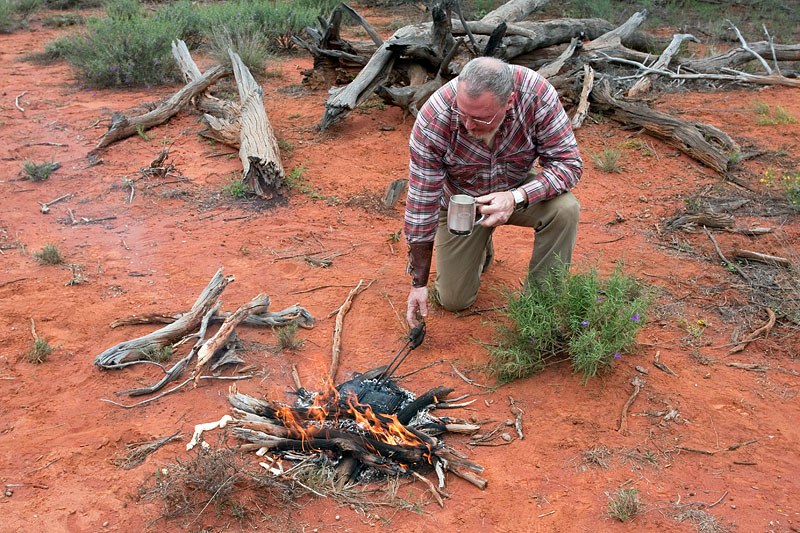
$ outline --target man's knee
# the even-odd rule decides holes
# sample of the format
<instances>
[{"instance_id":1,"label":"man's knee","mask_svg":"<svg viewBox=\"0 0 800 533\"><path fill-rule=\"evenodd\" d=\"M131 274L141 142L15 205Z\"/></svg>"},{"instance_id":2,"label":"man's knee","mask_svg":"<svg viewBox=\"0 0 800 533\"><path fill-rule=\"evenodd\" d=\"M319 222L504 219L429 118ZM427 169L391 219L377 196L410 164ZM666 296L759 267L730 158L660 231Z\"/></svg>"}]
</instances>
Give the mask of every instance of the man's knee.
<instances>
[{"instance_id":1,"label":"man's knee","mask_svg":"<svg viewBox=\"0 0 800 533\"><path fill-rule=\"evenodd\" d=\"M577 227L580 215L580 204L577 198L571 194L565 194L557 197L556 211L555 220L561 225L569 227Z\"/></svg>"},{"instance_id":2,"label":"man's knee","mask_svg":"<svg viewBox=\"0 0 800 533\"><path fill-rule=\"evenodd\" d=\"M437 287L436 296L438 304L446 310L451 312L455 312L463 310L467 308L473 304L477 297L477 292L451 291Z\"/></svg>"}]
</instances>

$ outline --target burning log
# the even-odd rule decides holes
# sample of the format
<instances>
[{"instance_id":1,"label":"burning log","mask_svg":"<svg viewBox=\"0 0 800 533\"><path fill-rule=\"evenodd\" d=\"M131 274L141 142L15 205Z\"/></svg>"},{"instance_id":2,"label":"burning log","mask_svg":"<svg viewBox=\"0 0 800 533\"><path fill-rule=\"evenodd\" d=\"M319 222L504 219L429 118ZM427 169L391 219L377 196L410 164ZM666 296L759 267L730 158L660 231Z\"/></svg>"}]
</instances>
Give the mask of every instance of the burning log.
<instances>
[{"instance_id":1,"label":"burning log","mask_svg":"<svg viewBox=\"0 0 800 533\"><path fill-rule=\"evenodd\" d=\"M427 410L453 390L438 386L416 398L393 381L384 377L387 367L380 367L361 374L335 388L329 382L326 391L303 397L293 406L240 394L233 385L229 394L234 436L247 442L241 449L268 453L303 452L314 454L323 451L336 462L337 482L340 486L355 478L366 468L385 473L420 475L435 469L439 480L439 489L444 487L444 472L449 471L483 489L487 482L479 475L483 469L433 435L451 432L476 432L480 427L460 420L433 417ZM434 485L426 480L429 487Z\"/></svg>"}]
</instances>

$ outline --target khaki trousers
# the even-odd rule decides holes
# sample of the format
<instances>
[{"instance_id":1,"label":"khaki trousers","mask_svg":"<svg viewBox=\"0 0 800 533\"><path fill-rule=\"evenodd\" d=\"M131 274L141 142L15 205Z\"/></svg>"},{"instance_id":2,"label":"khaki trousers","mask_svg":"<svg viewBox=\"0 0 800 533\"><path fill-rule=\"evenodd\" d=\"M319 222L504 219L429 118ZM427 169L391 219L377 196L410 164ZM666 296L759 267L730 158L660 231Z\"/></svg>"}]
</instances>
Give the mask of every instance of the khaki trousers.
<instances>
[{"instance_id":1,"label":"khaki trousers","mask_svg":"<svg viewBox=\"0 0 800 533\"><path fill-rule=\"evenodd\" d=\"M451 235L447 228L447 210L441 209L439 217L439 223L435 239L436 267L437 274L435 285L439 301L447 311L458 311L466 308L474 303L479 289L481 272L486 256L486 246L495 228L476 226L472 234L466 237ZM535 204L512 214L506 225L530 227L535 229L534 245L527 274L537 281L543 280L551 268L570 263L576 239L580 208L577 198L568 191L550 200Z\"/></svg>"}]
</instances>

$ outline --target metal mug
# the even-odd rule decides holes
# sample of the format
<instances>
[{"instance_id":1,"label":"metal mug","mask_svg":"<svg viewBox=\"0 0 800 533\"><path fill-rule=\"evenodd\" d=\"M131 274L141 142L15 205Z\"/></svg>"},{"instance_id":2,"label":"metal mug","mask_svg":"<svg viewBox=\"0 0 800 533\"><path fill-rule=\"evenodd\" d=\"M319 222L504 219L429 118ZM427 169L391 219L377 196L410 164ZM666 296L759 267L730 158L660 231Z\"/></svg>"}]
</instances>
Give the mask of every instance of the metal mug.
<instances>
[{"instance_id":1,"label":"metal mug","mask_svg":"<svg viewBox=\"0 0 800 533\"><path fill-rule=\"evenodd\" d=\"M447 218L448 229L451 234L459 236L470 236L475 226L479 225L481 221L486 217L482 215L476 221L477 207L475 198L469 195L460 194L451 196L448 209Z\"/></svg>"}]
</instances>

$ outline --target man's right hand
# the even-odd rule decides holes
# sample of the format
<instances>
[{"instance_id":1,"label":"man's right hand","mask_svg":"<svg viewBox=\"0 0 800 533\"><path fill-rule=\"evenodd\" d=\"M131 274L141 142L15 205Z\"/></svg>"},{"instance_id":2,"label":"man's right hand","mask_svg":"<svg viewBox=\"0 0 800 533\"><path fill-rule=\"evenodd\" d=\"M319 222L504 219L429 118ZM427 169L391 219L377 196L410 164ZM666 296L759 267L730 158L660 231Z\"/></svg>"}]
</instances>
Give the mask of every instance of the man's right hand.
<instances>
[{"instance_id":1,"label":"man's right hand","mask_svg":"<svg viewBox=\"0 0 800 533\"><path fill-rule=\"evenodd\" d=\"M428 291L427 287L419 287L415 288L412 288L409 294L408 301L407 314L406 318L408 323L412 328L417 326L422 318L426 317L428 313Z\"/></svg>"}]
</instances>

